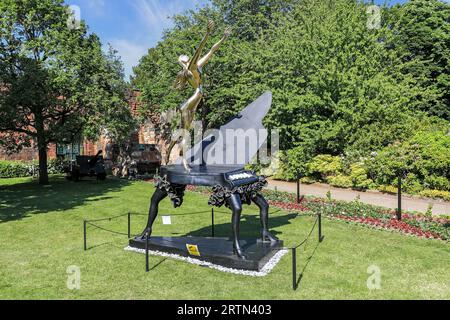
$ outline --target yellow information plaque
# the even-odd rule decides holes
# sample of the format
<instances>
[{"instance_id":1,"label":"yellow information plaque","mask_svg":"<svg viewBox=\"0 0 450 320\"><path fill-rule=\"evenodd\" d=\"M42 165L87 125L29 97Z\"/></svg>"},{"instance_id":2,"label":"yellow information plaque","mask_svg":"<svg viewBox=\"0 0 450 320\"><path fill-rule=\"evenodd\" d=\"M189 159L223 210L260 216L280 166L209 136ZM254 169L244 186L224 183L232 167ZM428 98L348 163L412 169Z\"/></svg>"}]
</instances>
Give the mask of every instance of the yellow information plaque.
<instances>
[{"instance_id":1,"label":"yellow information plaque","mask_svg":"<svg viewBox=\"0 0 450 320\"><path fill-rule=\"evenodd\" d=\"M186 244L187 249L190 255L199 256L200 256L200 253L197 245L194 245Z\"/></svg>"}]
</instances>

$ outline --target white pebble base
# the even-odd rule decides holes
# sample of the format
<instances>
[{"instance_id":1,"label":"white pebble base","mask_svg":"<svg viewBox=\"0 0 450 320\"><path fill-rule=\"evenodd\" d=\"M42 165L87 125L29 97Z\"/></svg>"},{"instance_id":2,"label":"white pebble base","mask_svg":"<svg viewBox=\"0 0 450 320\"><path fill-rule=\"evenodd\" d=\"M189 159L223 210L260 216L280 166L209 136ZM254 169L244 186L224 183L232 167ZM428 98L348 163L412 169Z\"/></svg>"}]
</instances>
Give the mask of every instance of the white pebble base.
<instances>
[{"instance_id":1,"label":"white pebble base","mask_svg":"<svg viewBox=\"0 0 450 320\"><path fill-rule=\"evenodd\" d=\"M260 271L256 271L242 270L230 268L225 267L208 262L199 260L194 258L181 256L179 255L166 253L158 251L153 251L149 250L149 254L159 256L180 260L193 264L202 266L206 267L220 271L225 272L242 275L257 277L263 277L270 273L273 269L278 263L281 259L288 251L287 249L281 249L268 261ZM136 252L145 254L145 249L139 249L128 246L123 250Z\"/></svg>"}]
</instances>

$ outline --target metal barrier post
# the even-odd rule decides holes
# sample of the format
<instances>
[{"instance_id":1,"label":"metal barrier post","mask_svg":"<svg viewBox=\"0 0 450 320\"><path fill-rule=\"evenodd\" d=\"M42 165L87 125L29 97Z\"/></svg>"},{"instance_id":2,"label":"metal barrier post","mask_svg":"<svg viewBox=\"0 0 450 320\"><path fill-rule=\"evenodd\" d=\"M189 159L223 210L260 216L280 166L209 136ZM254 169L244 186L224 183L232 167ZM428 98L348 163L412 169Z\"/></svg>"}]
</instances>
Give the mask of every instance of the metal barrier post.
<instances>
[{"instance_id":1,"label":"metal barrier post","mask_svg":"<svg viewBox=\"0 0 450 320\"><path fill-rule=\"evenodd\" d=\"M83 225L84 241L84 251L88 250L87 249L87 222L86 220L83 221Z\"/></svg>"},{"instance_id":2,"label":"metal barrier post","mask_svg":"<svg viewBox=\"0 0 450 320\"><path fill-rule=\"evenodd\" d=\"M296 290L297 288L297 279L296 264L297 266L296 259L296 247L292 248L292 273L293 279L292 277L293 290Z\"/></svg>"},{"instance_id":3,"label":"metal barrier post","mask_svg":"<svg viewBox=\"0 0 450 320\"><path fill-rule=\"evenodd\" d=\"M318 218L318 230L319 242L322 242L323 241L322 230L322 221L321 217L322 215L319 211Z\"/></svg>"},{"instance_id":4,"label":"metal barrier post","mask_svg":"<svg viewBox=\"0 0 450 320\"><path fill-rule=\"evenodd\" d=\"M397 215L397 219L400 221L402 218L402 201L401 196L402 198L402 178L400 173L398 176L398 202Z\"/></svg>"},{"instance_id":5,"label":"metal barrier post","mask_svg":"<svg viewBox=\"0 0 450 320\"><path fill-rule=\"evenodd\" d=\"M214 218L214 208L212 208L211 211L212 225L211 236L214 237L215 237L215 233Z\"/></svg>"},{"instance_id":6,"label":"metal barrier post","mask_svg":"<svg viewBox=\"0 0 450 320\"><path fill-rule=\"evenodd\" d=\"M128 237L130 240L131 236L131 214L132 213L128 212Z\"/></svg>"},{"instance_id":7,"label":"metal barrier post","mask_svg":"<svg viewBox=\"0 0 450 320\"><path fill-rule=\"evenodd\" d=\"M145 251L146 267L146 272L149 272L149 250L148 252L149 246L149 234L150 233L146 232L146 240Z\"/></svg>"}]
</instances>

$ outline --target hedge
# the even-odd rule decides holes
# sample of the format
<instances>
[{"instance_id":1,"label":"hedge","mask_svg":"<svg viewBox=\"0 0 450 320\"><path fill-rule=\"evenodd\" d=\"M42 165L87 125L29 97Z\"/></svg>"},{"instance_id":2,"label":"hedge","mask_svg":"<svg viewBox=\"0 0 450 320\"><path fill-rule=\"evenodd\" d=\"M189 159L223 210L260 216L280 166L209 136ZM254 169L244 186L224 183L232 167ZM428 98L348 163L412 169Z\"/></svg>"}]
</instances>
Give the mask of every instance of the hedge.
<instances>
[{"instance_id":1,"label":"hedge","mask_svg":"<svg viewBox=\"0 0 450 320\"><path fill-rule=\"evenodd\" d=\"M24 162L22 161L12 161L2 160L0 163L0 178L12 178L27 177L31 176L39 171L39 165L37 161ZM69 162L57 159L53 159L48 162L47 166L49 174L55 174L64 173L64 167Z\"/></svg>"},{"instance_id":2,"label":"hedge","mask_svg":"<svg viewBox=\"0 0 450 320\"><path fill-rule=\"evenodd\" d=\"M27 177L32 175L33 171L33 165L32 163L28 163L16 161L0 161L0 178L8 178Z\"/></svg>"}]
</instances>

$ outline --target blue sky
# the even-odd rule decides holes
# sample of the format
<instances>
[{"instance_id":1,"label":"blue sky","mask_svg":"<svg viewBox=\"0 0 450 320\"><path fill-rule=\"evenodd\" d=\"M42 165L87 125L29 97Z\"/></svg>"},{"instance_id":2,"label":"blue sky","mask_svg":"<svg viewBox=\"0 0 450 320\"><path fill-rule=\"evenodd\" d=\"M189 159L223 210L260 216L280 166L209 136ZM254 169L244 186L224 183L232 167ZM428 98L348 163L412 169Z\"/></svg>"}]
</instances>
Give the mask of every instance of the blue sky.
<instances>
[{"instance_id":1,"label":"blue sky","mask_svg":"<svg viewBox=\"0 0 450 320\"><path fill-rule=\"evenodd\" d=\"M189 9L193 9L204 6L210 0L64 0L67 5L77 5L80 9L81 19L86 21L91 31L96 33L100 37L103 44L106 48L107 43L111 43L114 48L118 50L124 64L127 80L132 71L132 67L138 64L139 59L146 54L147 50L155 45L161 38L164 29L172 26L169 17ZM406 2L404 0L391 0L390 3ZM377 0L376 3L382 4L385 0Z\"/></svg>"}]
</instances>

